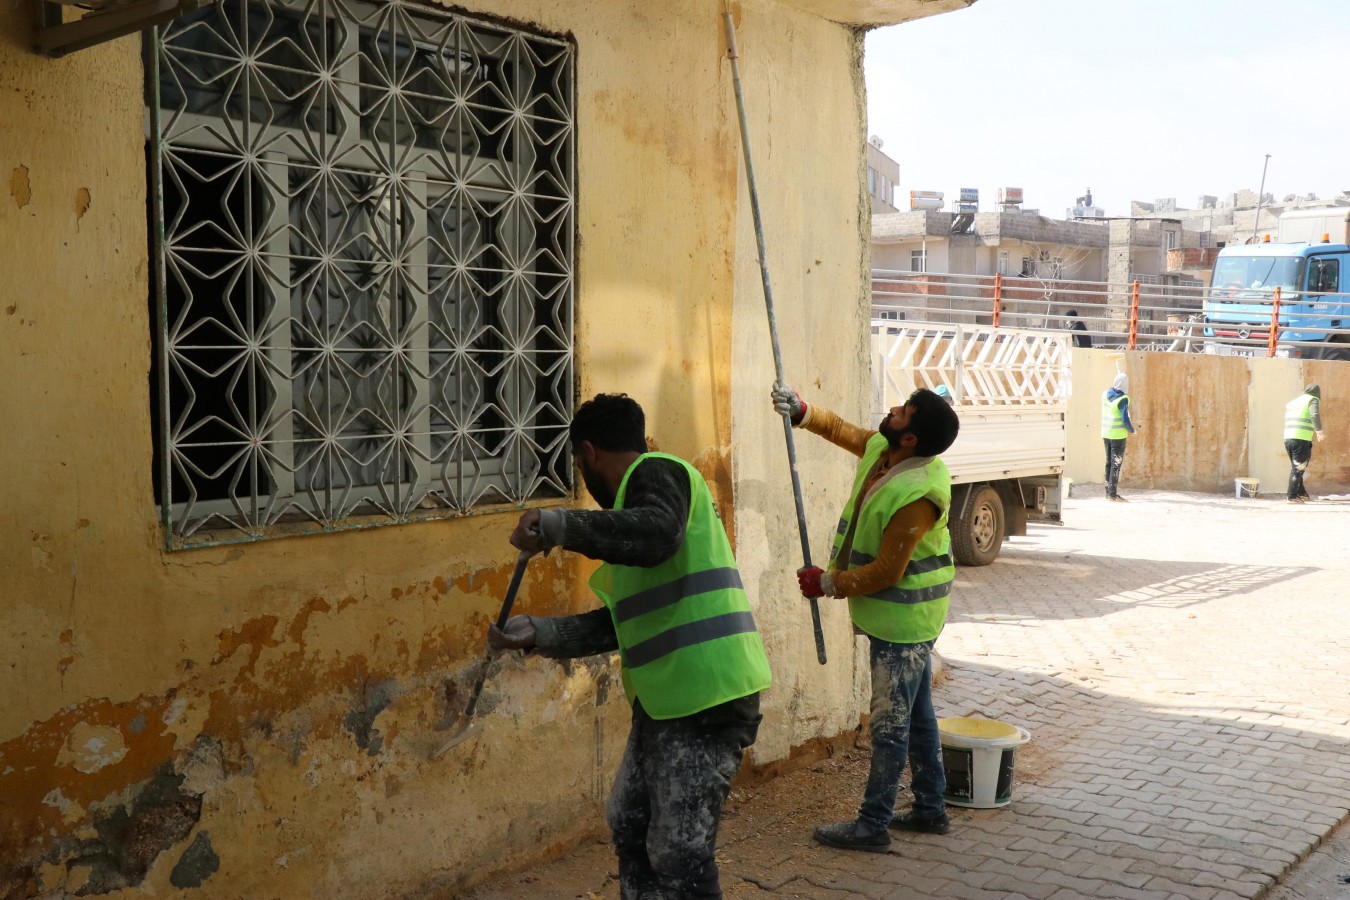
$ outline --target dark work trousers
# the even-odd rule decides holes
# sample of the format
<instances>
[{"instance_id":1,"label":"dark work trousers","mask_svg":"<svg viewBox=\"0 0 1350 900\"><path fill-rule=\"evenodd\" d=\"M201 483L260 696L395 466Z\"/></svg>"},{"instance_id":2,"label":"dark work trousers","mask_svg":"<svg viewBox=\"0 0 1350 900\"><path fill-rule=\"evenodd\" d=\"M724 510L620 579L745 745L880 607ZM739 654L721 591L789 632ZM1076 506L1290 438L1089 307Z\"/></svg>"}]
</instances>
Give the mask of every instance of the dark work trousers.
<instances>
[{"instance_id":1,"label":"dark work trousers","mask_svg":"<svg viewBox=\"0 0 1350 900\"><path fill-rule=\"evenodd\" d=\"M732 779L739 771L744 749L753 743L761 720L758 693L683 718L653 720L637 701L634 705L631 731L608 805L608 818L618 858L622 900L676 900L723 897L714 852L721 812Z\"/></svg>"},{"instance_id":2,"label":"dark work trousers","mask_svg":"<svg viewBox=\"0 0 1350 900\"><path fill-rule=\"evenodd\" d=\"M1103 438L1106 457L1105 474L1106 495L1108 498L1118 496L1118 485L1126 447L1126 439L1122 438L1118 439Z\"/></svg>"},{"instance_id":3,"label":"dark work trousers","mask_svg":"<svg viewBox=\"0 0 1350 900\"><path fill-rule=\"evenodd\" d=\"M915 815L923 819L935 818L944 812L943 794L946 788L939 730L931 695L931 653L934 642L899 644L870 637L872 676L871 720L872 757L859 819L875 830L885 831L893 817L900 778L907 760L910 766Z\"/></svg>"},{"instance_id":4,"label":"dark work trousers","mask_svg":"<svg viewBox=\"0 0 1350 900\"><path fill-rule=\"evenodd\" d=\"M1287 490L1287 499L1293 500L1301 497L1305 498L1309 496L1304 484L1304 475L1310 463L1312 452L1312 442L1308 440L1286 439L1284 444L1291 463L1291 467Z\"/></svg>"}]
</instances>

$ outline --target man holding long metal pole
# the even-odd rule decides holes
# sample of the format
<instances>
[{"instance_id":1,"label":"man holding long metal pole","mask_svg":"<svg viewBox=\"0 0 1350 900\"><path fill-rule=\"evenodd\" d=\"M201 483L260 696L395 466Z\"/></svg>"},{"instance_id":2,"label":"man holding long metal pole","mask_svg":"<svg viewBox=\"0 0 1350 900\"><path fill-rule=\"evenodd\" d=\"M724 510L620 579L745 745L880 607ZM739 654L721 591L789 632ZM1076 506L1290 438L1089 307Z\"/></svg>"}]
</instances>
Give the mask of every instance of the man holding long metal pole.
<instances>
[{"instance_id":1,"label":"man holding long metal pole","mask_svg":"<svg viewBox=\"0 0 1350 900\"><path fill-rule=\"evenodd\" d=\"M854 425L818 405L807 406L791 388L779 383L771 390L774 406L794 423L859 457L853 488L842 513L828 570L812 566L799 570L799 581L804 597L847 597L852 624L870 641L872 694L870 727L872 752L868 779L857 820L816 828L816 840L843 849L885 852L891 844L887 827L941 835L949 829L943 798L946 787L938 727L931 696L931 652L946 620L955 569L947 525L951 493L951 476L940 457L954 441L960 428L956 411L935 393L921 388L889 412L874 432ZM912 773L913 808L896 817L894 809L901 774L907 762Z\"/></svg>"}]
</instances>

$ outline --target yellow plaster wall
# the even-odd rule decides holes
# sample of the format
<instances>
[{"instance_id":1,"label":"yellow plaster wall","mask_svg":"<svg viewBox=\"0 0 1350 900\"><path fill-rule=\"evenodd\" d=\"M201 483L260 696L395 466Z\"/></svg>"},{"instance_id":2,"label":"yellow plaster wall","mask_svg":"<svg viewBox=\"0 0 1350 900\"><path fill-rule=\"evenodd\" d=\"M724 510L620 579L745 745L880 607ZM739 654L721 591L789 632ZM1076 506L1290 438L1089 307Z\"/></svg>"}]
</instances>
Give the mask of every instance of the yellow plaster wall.
<instances>
[{"instance_id":1,"label":"yellow plaster wall","mask_svg":"<svg viewBox=\"0 0 1350 900\"><path fill-rule=\"evenodd\" d=\"M594 833L627 729L627 708L608 662L496 661L479 712L487 728L479 740L437 763L426 759L463 703L486 624L499 604L514 556L504 539L516 517L505 514L168 554L152 501L142 72L138 40L129 37L55 62L29 54L29 5L0 8L0 243L10 261L0 293L0 415L9 425L0 441L7 468L0 574L0 891L75 890L98 877L99 822L121 807L168 845L146 850L144 890L171 894L170 871L190 844L208 839L220 869L198 889L204 896L363 896L433 885L449 890ZM476 9L574 35L578 48L579 262L576 347L581 394L624 389L644 404L657 445L696 461L713 485L734 536L777 675L757 760L779 759L795 744L857 723L858 681L845 614L828 613L832 666L819 669L788 563L795 545L779 425L763 400L771 376L718 2L574 4L545 0L484 0ZM758 158L769 204L786 355L801 386L855 416L864 411L861 45L851 30L767 2L737 5ZM557 553L531 566L519 609L544 614L591 608L585 561ZM822 447L803 448L803 472L817 552L822 554L848 470Z\"/></svg>"},{"instance_id":2,"label":"yellow plaster wall","mask_svg":"<svg viewBox=\"0 0 1350 900\"><path fill-rule=\"evenodd\" d=\"M1236 358L1196 354L1112 351L1075 348L1071 351L1073 392L1068 413L1068 460L1066 474L1076 483L1100 485L1103 481L1104 453L1100 435L1101 397L1119 369L1130 376L1131 416L1140 430L1129 438L1121 481L1122 493L1138 487L1234 494L1234 477L1257 477L1262 495L1283 493L1290 469L1282 438L1284 406L1310 383L1321 384L1326 441L1314 445L1313 459L1306 480L1312 494L1350 493L1350 417L1343 412L1350 398L1350 366L1342 362Z\"/></svg>"}]
</instances>

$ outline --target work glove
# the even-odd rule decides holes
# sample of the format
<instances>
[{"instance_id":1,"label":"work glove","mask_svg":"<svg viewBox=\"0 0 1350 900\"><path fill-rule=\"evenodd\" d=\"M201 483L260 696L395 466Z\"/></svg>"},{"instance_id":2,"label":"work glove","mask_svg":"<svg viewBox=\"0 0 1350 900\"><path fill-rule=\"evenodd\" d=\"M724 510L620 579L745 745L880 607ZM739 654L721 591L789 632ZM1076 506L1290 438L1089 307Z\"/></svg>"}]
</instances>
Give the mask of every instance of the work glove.
<instances>
[{"instance_id":1,"label":"work glove","mask_svg":"<svg viewBox=\"0 0 1350 900\"><path fill-rule=\"evenodd\" d=\"M800 589L804 597L813 599L823 596L825 592L822 586L822 578L825 574L823 569L817 566L801 567L797 572Z\"/></svg>"},{"instance_id":2,"label":"work glove","mask_svg":"<svg viewBox=\"0 0 1350 900\"><path fill-rule=\"evenodd\" d=\"M792 425L799 425L807 411L807 405L791 387L782 382L775 382L771 390L771 396L774 408L781 415L789 415Z\"/></svg>"},{"instance_id":3,"label":"work glove","mask_svg":"<svg viewBox=\"0 0 1350 900\"><path fill-rule=\"evenodd\" d=\"M553 545L544 534L541 526L542 514L540 509L531 509L525 511L521 516L514 530L510 536L509 541L516 549L532 553L544 552L546 555Z\"/></svg>"},{"instance_id":4,"label":"work glove","mask_svg":"<svg viewBox=\"0 0 1350 900\"><path fill-rule=\"evenodd\" d=\"M1317 442L1322 442L1325 438L1325 431L1318 431L1315 433Z\"/></svg>"},{"instance_id":5,"label":"work glove","mask_svg":"<svg viewBox=\"0 0 1350 900\"><path fill-rule=\"evenodd\" d=\"M488 645L495 650L521 650L528 651L534 648L536 637L536 628L530 616L526 615L514 615L507 620L505 627L500 629L494 624L489 627L487 637Z\"/></svg>"}]
</instances>

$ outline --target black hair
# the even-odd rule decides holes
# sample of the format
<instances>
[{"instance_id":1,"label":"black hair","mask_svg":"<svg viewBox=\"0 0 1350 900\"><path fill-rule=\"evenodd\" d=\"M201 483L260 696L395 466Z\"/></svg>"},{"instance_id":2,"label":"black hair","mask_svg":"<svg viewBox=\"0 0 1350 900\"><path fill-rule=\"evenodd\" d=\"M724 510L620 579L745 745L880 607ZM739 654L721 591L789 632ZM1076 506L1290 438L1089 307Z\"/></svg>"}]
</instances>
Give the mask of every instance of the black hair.
<instances>
[{"instance_id":1,"label":"black hair","mask_svg":"<svg viewBox=\"0 0 1350 900\"><path fill-rule=\"evenodd\" d=\"M1078 314L1075 309L1068 309L1066 315L1069 316L1077 316Z\"/></svg>"},{"instance_id":2,"label":"black hair","mask_svg":"<svg viewBox=\"0 0 1350 900\"><path fill-rule=\"evenodd\" d=\"M631 452L645 453L647 449L645 434L645 415L640 405L626 394L603 394L583 403L576 411L569 427L569 436L572 447L577 450L584 441L589 441L598 449L610 452Z\"/></svg>"},{"instance_id":3,"label":"black hair","mask_svg":"<svg viewBox=\"0 0 1350 900\"><path fill-rule=\"evenodd\" d=\"M959 419L954 409L940 396L931 390L919 389L912 393L905 404L912 407L907 431L916 436L915 456L936 456L947 450L955 440L959 431Z\"/></svg>"}]
</instances>

